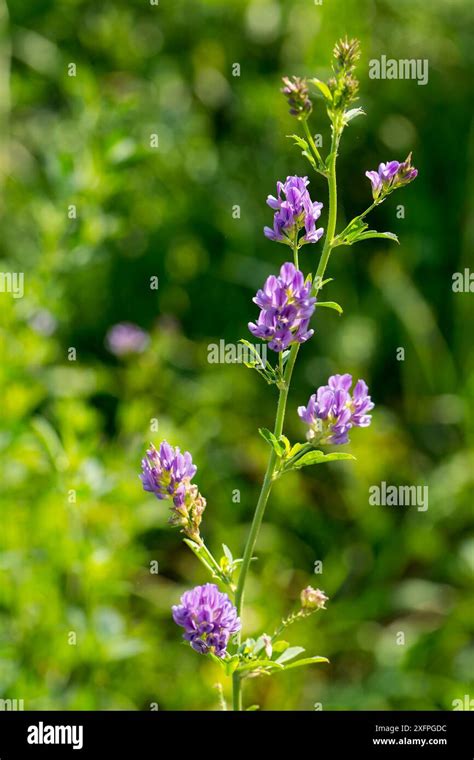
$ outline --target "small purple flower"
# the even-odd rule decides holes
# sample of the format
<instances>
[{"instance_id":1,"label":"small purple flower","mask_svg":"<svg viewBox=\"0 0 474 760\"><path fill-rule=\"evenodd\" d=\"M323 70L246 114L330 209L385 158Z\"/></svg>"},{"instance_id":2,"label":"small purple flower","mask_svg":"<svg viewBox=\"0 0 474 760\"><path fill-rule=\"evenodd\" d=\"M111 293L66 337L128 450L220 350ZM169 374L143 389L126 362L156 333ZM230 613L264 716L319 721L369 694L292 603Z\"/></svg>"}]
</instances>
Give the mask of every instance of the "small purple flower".
<instances>
[{"instance_id":1,"label":"small purple flower","mask_svg":"<svg viewBox=\"0 0 474 760\"><path fill-rule=\"evenodd\" d=\"M139 353L145 350L149 342L149 335L139 327L132 323L125 322L117 324L110 328L107 333L105 342L109 351L117 356L124 356L128 354Z\"/></svg>"},{"instance_id":2,"label":"small purple flower","mask_svg":"<svg viewBox=\"0 0 474 760\"><path fill-rule=\"evenodd\" d=\"M172 607L172 611L174 622L185 629L183 638L190 643L193 649L201 654L214 653L217 657L224 658L227 654L227 646L231 635L240 630L241 624L237 611L227 595L219 590L216 585L208 583L184 593L180 600L181 604Z\"/></svg>"},{"instance_id":3,"label":"small purple flower","mask_svg":"<svg viewBox=\"0 0 474 760\"><path fill-rule=\"evenodd\" d=\"M374 200L381 199L394 190L407 184L417 177L418 170L411 165L411 153L404 162L400 163L394 160L386 163L380 163L377 171L373 170L365 172L372 185L372 191Z\"/></svg>"},{"instance_id":4,"label":"small purple flower","mask_svg":"<svg viewBox=\"0 0 474 760\"><path fill-rule=\"evenodd\" d=\"M204 509L206 505L206 501L199 492L197 486L190 482L196 473L197 467L193 464L191 454L187 452L181 453L180 448L171 446L164 440L158 450L151 444L142 461L142 473L140 477L144 490L153 493L160 500L169 500L173 503L170 524L182 527L183 532L192 539L200 543L199 527Z\"/></svg>"},{"instance_id":5,"label":"small purple flower","mask_svg":"<svg viewBox=\"0 0 474 760\"><path fill-rule=\"evenodd\" d=\"M302 272L296 269L293 263L287 262L281 266L279 278L273 275L268 277L262 289L258 291L253 300L261 309L257 323L252 322L248 324L249 329L255 337L269 341L269 347L276 352L285 351L291 343L303 343L311 337L314 331L308 328L310 319L315 309L316 298L311 296L311 282L309 278L305 281Z\"/></svg>"},{"instance_id":6,"label":"small purple flower","mask_svg":"<svg viewBox=\"0 0 474 760\"><path fill-rule=\"evenodd\" d=\"M292 176L287 178L285 183L277 181L277 197L269 195L266 203L275 210L273 228L264 227L264 235L271 240L292 245L297 240L300 230L305 229L305 234L299 238L299 245L317 242L323 234L323 228L316 228L315 222L320 216L323 204L319 202L312 202L307 189L309 182L307 177Z\"/></svg>"},{"instance_id":7,"label":"small purple flower","mask_svg":"<svg viewBox=\"0 0 474 760\"><path fill-rule=\"evenodd\" d=\"M400 165L398 161L393 160L386 163L380 163L378 171L381 178L383 182L388 182L396 175Z\"/></svg>"},{"instance_id":8,"label":"small purple flower","mask_svg":"<svg viewBox=\"0 0 474 760\"><path fill-rule=\"evenodd\" d=\"M166 499L171 498L176 506L182 506L186 489L186 486L195 475L197 468L192 462L192 458L190 452L181 453L179 447L172 448L166 441L162 441L158 450L151 444L142 463L143 472L141 478L144 490L155 493L158 499Z\"/></svg>"},{"instance_id":9,"label":"small purple flower","mask_svg":"<svg viewBox=\"0 0 474 760\"><path fill-rule=\"evenodd\" d=\"M368 393L368 388L364 380L358 380L351 395L352 376L349 374L339 375L330 376L327 386L321 386L310 398L306 407L301 406L297 409L300 417L309 427L306 439L316 444L345 444L349 442L348 433L352 427L367 427L371 421L371 415L367 414L375 407Z\"/></svg>"}]
</instances>

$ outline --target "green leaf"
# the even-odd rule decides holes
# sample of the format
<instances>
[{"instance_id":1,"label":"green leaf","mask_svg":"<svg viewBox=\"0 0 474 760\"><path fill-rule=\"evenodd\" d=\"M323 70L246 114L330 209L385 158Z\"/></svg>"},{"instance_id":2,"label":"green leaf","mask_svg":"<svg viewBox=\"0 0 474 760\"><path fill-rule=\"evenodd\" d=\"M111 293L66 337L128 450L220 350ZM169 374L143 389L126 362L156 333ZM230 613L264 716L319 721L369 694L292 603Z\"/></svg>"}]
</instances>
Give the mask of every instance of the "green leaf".
<instances>
[{"instance_id":1,"label":"green leaf","mask_svg":"<svg viewBox=\"0 0 474 760\"><path fill-rule=\"evenodd\" d=\"M238 667L240 662L240 658L238 656L234 656L229 660L225 661L225 665L226 675L230 676L231 675L235 672Z\"/></svg>"},{"instance_id":2,"label":"green leaf","mask_svg":"<svg viewBox=\"0 0 474 760\"><path fill-rule=\"evenodd\" d=\"M234 563L233 562L233 556L229 548L224 544L222 544L222 546L224 553L230 564Z\"/></svg>"},{"instance_id":3,"label":"green leaf","mask_svg":"<svg viewBox=\"0 0 474 760\"><path fill-rule=\"evenodd\" d=\"M279 439L278 439L281 444L283 444L284 448L284 452L287 457L291 449L291 445L289 440L286 436L282 435L281 435Z\"/></svg>"},{"instance_id":4,"label":"green leaf","mask_svg":"<svg viewBox=\"0 0 474 760\"><path fill-rule=\"evenodd\" d=\"M262 437L274 450L278 457L282 456L284 452L283 446L272 432L265 428L259 428L258 432Z\"/></svg>"},{"instance_id":5,"label":"green leaf","mask_svg":"<svg viewBox=\"0 0 474 760\"><path fill-rule=\"evenodd\" d=\"M323 280L322 281L320 277L316 277L314 282L314 286L316 287L318 291L322 289L326 284L334 280L332 279L334 278L328 278Z\"/></svg>"},{"instance_id":6,"label":"green leaf","mask_svg":"<svg viewBox=\"0 0 474 760\"><path fill-rule=\"evenodd\" d=\"M329 308L335 310L340 314L342 314L343 310L341 306L336 302L331 301L325 302L319 302L317 301L315 305L321 307Z\"/></svg>"},{"instance_id":7,"label":"green leaf","mask_svg":"<svg viewBox=\"0 0 474 760\"><path fill-rule=\"evenodd\" d=\"M307 665L311 664L322 663L329 663L329 660L327 658L320 656L312 656L314 657L304 658L288 665L283 669L287 670L293 668Z\"/></svg>"},{"instance_id":8,"label":"green leaf","mask_svg":"<svg viewBox=\"0 0 474 760\"><path fill-rule=\"evenodd\" d=\"M260 353L255 346L245 339L240 339L239 342L243 344L249 351L252 357L251 361L244 361L243 364L248 368L256 370L265 380L269 385L277 383L280 379L279 374L271 365L268 360L264 362Z\"/></svg>"},{"instance_id":9,"label":"green leaf","mask_svg":"<svg viewBox=\"0 0 474 760\"><path fill-rule=\"evenodd\" d=\"M292 458L308 445L309 444L303 443L298 443L294 444L289 453L289 458Z\"/></svg>"},{"instance_id":10,"label":"green leaf","mask_svg":"<svg viewBox=\"0 0 474 760\"><path fill-rule=\"evenodd\" d=\"M257 640L253 649L252 653L256 655L257 654L264 649L265 645L265 641L262 634Z\"/></svg>"},{"instance_id":11,"label":"green leaf","mask_svg":"<svg viewBox=\"0 0 474 760\"><path fill-rule=\"evenodd\" d=\"M318 171L318 168L315 160L313 156L309 151L305 150L306 151L302 151L302 156L306 158L309 162L311 164L312 168Z\"/></svg>"},{"instance_id":12,"label":"green leaf","mask_svg":"<svg viewBox=\"0 0 474 760\"><path fill-rule=\"evenodd\" d=\"M246 708L246 711L256 711L260 709L260 707L257 703Z\"/></svg>"},{"instance_id":13,"label":"green leaf","mask_svg":"<svg viewBox=\"0 0 474 760\"><path fill-rule=\"evenodd\" d=\"M221 658L218 657L211 652L210 651L207 655L214 663L218 665L225 670L227 670L227 662Z\"/></svg>"},{"instance_id":14,"label":"green leaf","mask_svg":"<svg viewBox=\"0 0 474 760\"><path fill-rule=\"evenodd\" d=\"M286 662L292 659L300 654L306 650L302 647L296 646L292 647L286 648L284 652L280 655L281 656L274 661L281 665Z\"/></svg>"},{"instance_id":15,"label":"green leaf","mask_svg":"<svg viewBox=\"0 0 474 760\"><path fill-rule=\"evenodd\" d=\"M239 342L246 346L255 358L255 363L262 367L264 366L259 352L255 346L245 339L240 339ZM246 363L246 366L254 366L253 362L251 363Z\"/></svg>"},{"instance_id":16,"label":"green leaf","mask_svg":"<svg viewBox=\"0 0 474 760\"><path fill-rule=\"evenodd\" d=\"M343 114L345 124L347 124L353 119L360 115L365 115L365 112L360 108L355 108L344 112L344 116Z\"/></svg>"},{"instance_id":17,"label":"green leaf","mask_svg":"<svg viewBox=\"0 0 474 760\"><path fill-rule=\"evenodd\" d=\"M318 170L316 162L310 150L310 147L307 141L303 138L296 134L287 135L288 138L293 139L296 145L302 149L302 154L310 163L313 169Z\"/></svg>"},{"instance_id":18,"label":"green leaf","mask_svg":"<svg viewBox=\"0 0 474 760\"><path fill-rule=\"evenodd\" d=\"M392 240L398 243L398 238L394 233L388 232L380 232L368 229L368 224L356 216L349 224L336 238L336 245L347 245L349 246L361 241L372 238L384 238Z\"/></svg>"},{"instance_id":19,"label":"green leaf","mask_svg":"<svg viewBox=\"0 0 474 760\"><path fill-rule=\"evenodd\" d=\"M289 647L289 643L283 640L281 640L276 642L273 645L273 650L276 654L277 653L285 651Z\"/></svg>"},{"instance_id":20,"label":"green leaf","mask_svg":"<svg viewBox=\"0 0 474 760\"><path fill-rule=\"evenodd\" d=\"M395 242L399 243L397 235L393 233L389 232L378 232L374 230L370 230L362 232L358 235L354 242L356 242L372 238L384 238L392 240Z\"/></svg>"},{"instance_id":21,"label":"green leaf","mask_svg":"<svg viewBox=\"0 0 474 760\"><path fill-rule=\"evenodd\" d=\"M293 139L296 145L304 150L308 151L309 149L309 145L307 141L303 138L300 136L296 134L287 135L288 139Z\"/></svg>"},{"instance_id":22,"label":"green leaf","mask_svg":"<svg viewBox=\"0 0 474 760\"><path fill-rule=\"evenodd\" d=\"M206 558L202 555L202 551L200 546L190 539L186 538L182 540L193 552L195 555L208 570L214 578L216 576L215 571L208 562Z\"/></svg>"},{"instance_id":23,"label":"green leaf","mask_svg":"<svg viewBox=\"0 0 474 760\"><path fill-rule=\"evenodd\" d=\"M334 157L334 151L331 151L326 158L325 167L328 172L329 170L329 168Z\"/></svg>"},{"instance_id":24,"label":"green leaf","mask_svg":"<svg viewBox=\"0 0 474 760\"><path fill-rule=\"evenodd\" d=\"M315 85L320 91L327 102L332 103L333 98L328 86L326 83L316 78L311 78L313 79L308 80Z\"/></svg>"},{"instance_id":25,"label":"green leaf","mask_svg":"<svg viewBox=\"0 0 474 760\"><path fill-rule=\"evenodd\" d=\"M237 672L246 672L271 667L277 669L283 669L283 665L280 665L277 661L273 661L268 659L257 659L250 662L247 662L241 665L237 668Z\"/></svg>"},{"instance_id":26,"label":"green leaf","mask_svg":"<svg viewBox=\"0 0 474 760\"><path fill-rule=\"evenodd\" d=\"M292 468L297 469L310 465L334 461L349 460L355 460L354 456L348 453L333 453L325 454L319 450L310 452L302 457L293 464L292 463Z\"/></svg>"},{"instance_id":27,"label":"green leaf","mask_svg":"<svg viewBox=\"0 0 474 760\"><path fill-rule=\"evenodd\" d=\"M255 645L255 639L251 638L247 638L246 640L241 643L238 649L238 652L242 654L252 652Z\"/></svg>"}]
</instances>

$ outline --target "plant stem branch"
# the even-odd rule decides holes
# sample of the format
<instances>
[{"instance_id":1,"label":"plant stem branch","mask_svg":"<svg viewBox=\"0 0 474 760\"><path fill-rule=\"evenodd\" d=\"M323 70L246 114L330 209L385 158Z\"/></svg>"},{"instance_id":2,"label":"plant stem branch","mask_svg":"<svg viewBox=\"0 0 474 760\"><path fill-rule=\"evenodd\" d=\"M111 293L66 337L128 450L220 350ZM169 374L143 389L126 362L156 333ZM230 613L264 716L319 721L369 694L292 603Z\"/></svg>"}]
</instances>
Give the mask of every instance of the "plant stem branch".
<instances>
[{"instance_id":1,"label":"plant stem branch","mask_svg":"<svg viewBox=\"0 0 474 760\"><path fill-rule=\"evenodd\" d=\"M272 448L269 458L262 486L244 552L235 598L235 603L238 615L241 616L246 579L274 478L277 455ZM333 244L337 215L336 161L340 135L340 131L333 125L330 160L328 165L329 211L325 242L313 284L313 294L318 291L326 269ZM284 381L280 390L274 428L274 434L277 439L281 436L283 430L288 394L295 364L299 349L299 344L295 343L291 348L284 374ZM240 674L233 672L233 710L242 710L242 686ZM307 124L303 123L313 143ZM236 638L240 646L241 633ZM317 157L320 154L314 145Z\"/></svg>"},{"instance_id":2,"label":"plant stem branch","mask_svg":"<svg viewBox=\"0 0 474 760\"><path fill-rule=\"evenodd\" d=\"M303 119L302 121L305 134L309 144L319 166L316 171L324 176L328 175L322 171L321 167L323 167L324 163L314 141L313 137L309 129L306 119Z\"/></svg>"}]
</instances>

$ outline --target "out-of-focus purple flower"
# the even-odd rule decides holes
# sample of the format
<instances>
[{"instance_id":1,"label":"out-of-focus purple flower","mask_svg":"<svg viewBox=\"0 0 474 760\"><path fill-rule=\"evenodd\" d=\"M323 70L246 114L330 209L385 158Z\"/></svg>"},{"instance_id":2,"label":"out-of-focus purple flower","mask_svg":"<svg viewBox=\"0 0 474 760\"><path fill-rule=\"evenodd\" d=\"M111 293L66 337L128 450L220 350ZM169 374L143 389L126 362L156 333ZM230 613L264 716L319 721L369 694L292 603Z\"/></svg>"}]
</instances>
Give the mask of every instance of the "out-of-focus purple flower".
<instances>
[{"instance_id":1,"label":"out-of-focus purple flower","mask_svg":"<svg viewBox=\"0 0 474 760\"><path fill-rule=\"evenodd\" d=\"M112 326L107 333L106 338L106 345L109 351L117 356L123 356L144 351L149 342L149 335L137 325L127 322L123 322Z\"/></svg>"},{"instance_id":2,"label":"out-of-focus purple flower","mask_svg":"<svg viewBox=\"0 0 474 760\"><path fill-rule=\"evenodd\" d=\"M269 341L269 347L276 352L285 351L291 343L303 343L311 337L314 331L308 328L310 319L315 309L316 298L311 296L311 282L309 278L305 281L302 273L292 263L288 262L282 265L279 277L272 275L268 277L262 289L258 291L253 300L261 309L257 323L248 323L249 331L256 337Z\"/></svg>"},{"instance_id":3,"label":"out-of-focus purple flower","mask_svg":"<svg viewBox=\"0 0 474 760\"><path fill-rule=\"evenodd\" d=\"M219 590L216 585L208 583L184 593L180 600L181 604L172 607L173 618L176 624L184 628L183 638L190 643L193 649L202 654L212 653L221 658L225 657L230 636L240 630L241 624L237 611L227 595Z\"/></svg>"},{"instance_id":4,"label":"out-of-focus purple flower","mask_svg":"<svg viewBox=\"0 0 474 760\"><path fill-rule=\"evenodd\" d=\"M57 330L57 320L52 313L45 309L41 309L32 316L29 321L30 325L35 332L48 337L52 335Z\"/></svg>"},{"instance_id":5,"label":"out-of-focus purple flower","mask_svg":"<svg viewBox=\"0 0 474 760\"><path fill-rule=\"evenodd\" d=\"M352 427L367 427L371 421L371 415L367 414L375 407L368 393L368 388L364 380L358 380L351 395L352 376L348 374L330 376L327 386L321 386L310 398L306 407L301 406L297 409L300 417L309 427L306 439L315 444L344 444L349 442L349 432Z\"/></svg>"},{"instance_id":6,"label":"out-of-focus purple flower","mask_svg":"<svg viewBox=\"0 0 474 760\"><path fill-rule=\"evenodd\" d=\"M323 205L321 202L313 202L306 187L309 183L307 177L289 176L284 183L277 181L277 196L267 196L267 204L275 210L273 228L264 227L264 235L271 240L293 245L298 238L300 231L304 229L304 234L298 240L299 245L317 242L323 234L323 228L317 228L315 223L320 216Z\"/></svg>"},{"instance_id":7,"label":"out-of-focus purple flower","mask_svg":"<svg viewBox=\"0 0 474 760\"><path fill-rule=\"evenodd\" d=\"M140 477L144 490L155 494L158 499L171 501L173 506L170 521L171 525L180 526L185 534L194 541L201 543L199 528L206 501L199 492L197 486L190 483L198 468L193 464L191 454L187 452L181 453L180 448L171 446L164 440L158 450L151 444L142 461L142 473Z\"/></svg>"},{"instance_id":8,"label":"out-of-focus purple flower","mask_svg":"<svg viewBox=\"0 0 474 760\"><path fill-rule=\"evenodd\" d=\"M396 161L392 161L385 163L380 163L377 171L373 170L365 172L371 183L373 196L374 200L380 200L394 190L407 184L417 177L418 170L411 165L411 152L403 164Z\"/></svg>"}]
</instances>

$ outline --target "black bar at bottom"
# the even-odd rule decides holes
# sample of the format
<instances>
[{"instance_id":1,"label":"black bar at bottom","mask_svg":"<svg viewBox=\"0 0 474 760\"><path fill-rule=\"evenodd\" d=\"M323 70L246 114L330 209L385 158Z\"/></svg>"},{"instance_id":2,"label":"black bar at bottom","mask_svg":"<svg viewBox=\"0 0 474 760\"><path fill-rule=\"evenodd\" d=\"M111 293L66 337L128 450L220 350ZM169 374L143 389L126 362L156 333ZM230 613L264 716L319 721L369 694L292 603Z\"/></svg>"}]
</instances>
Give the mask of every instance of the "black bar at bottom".
<instances>
[{"instance_id":1,"label":"black bar at bottom","mask_svg":"<svg viewBox=\"0 0 474 760\"><path fill-rule=\"evenodd\" d=\"M350 758L356 753L362 757L452 758L458 760L471 760L474 756L473 727L473 712L404 712L249 712L245 713L219 712L151 712L21 711L15 712L0 712L0 760L14 760L25 757L95 757L100 750L107 757L149 758L171 753L174 747L179 754L187 753L228 755L228 749L251 750L254 754L256 745L267 751L276 748L280 757L284 752L281 740L306 753L313 750L320 757L323 748L332 754L344 750Z\"/></svg>"}]
</instances>

